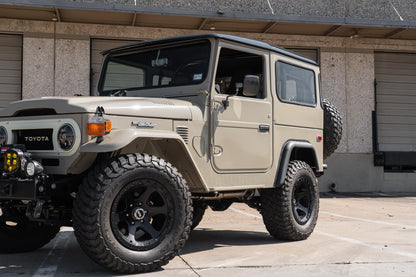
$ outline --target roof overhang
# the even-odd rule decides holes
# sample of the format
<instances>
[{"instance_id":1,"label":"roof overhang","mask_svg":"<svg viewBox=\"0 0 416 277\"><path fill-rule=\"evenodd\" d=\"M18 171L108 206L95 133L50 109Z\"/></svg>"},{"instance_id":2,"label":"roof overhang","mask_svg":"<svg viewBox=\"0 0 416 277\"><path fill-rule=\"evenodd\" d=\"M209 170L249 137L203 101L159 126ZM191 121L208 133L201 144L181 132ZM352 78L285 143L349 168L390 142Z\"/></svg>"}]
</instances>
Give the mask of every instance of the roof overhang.
<instances>
[{"instance_id":1,"label":"roof overhang","mask_svg":"<svg viewBox=\"0 0 416 277\"><path fill-rule=\"evenodd\" d=\"M299 16L292 15L254 14L239 12L207 11L173 8L146 7L127 4L111 4L64 1L32 0L16 0L12 1L0 1L0 18L81 23L150 27L184 29L223 32L241 32L300 35L346 37L380 38L389 39L402 39L411 40L416 39L416 22L410 21L390 21L386 20Z\"/></svg>"}]
</instances>

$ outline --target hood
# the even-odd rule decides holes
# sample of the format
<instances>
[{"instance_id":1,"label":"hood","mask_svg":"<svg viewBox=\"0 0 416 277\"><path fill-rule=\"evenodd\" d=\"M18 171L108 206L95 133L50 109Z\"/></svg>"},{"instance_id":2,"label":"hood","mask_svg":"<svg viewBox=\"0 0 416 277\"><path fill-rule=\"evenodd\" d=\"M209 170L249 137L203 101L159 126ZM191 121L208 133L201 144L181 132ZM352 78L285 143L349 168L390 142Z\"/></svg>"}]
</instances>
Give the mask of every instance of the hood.
<instances>
[{"instance_id":1,"label":"hood","mask_svg":"<svg viewBox=\"0 0 416 277\"><path fill-rule=\"evenodd\" d=\"M45 97L37 99L19 101L11 103L5 108L0 110L0 117L7 117L23 115L41 115L43 110L47 111L52 114L95 113L97 106L101 106L105 109L105 114L112 115L138 116L143 117L182 119L192 119L191 104L186 101L173 99L155 98L123 97L90 97L81 96L77 97Z\"/></svg>"}]
</instances>

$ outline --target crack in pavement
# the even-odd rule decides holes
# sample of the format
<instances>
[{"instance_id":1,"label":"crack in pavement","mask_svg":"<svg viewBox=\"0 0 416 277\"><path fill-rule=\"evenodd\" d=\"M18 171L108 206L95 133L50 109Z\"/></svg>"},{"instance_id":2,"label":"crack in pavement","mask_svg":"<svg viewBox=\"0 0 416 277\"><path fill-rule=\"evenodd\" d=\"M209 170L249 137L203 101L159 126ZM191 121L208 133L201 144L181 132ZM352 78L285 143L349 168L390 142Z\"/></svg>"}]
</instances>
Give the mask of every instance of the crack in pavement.
<instances>
[{"instance_id":1,"label":"crack in pavement","mask_svg":"<svg viewBox=\"0 0 416 277\"><path fill-rule=\"evenodd\" d=\"M187 261L181 256L183 255L178 255L178 256L193 272L197 275L195 276L201 277L201 276Z\"/></svg>"},{"instance_id":2,"label":"crack in pavement","mask_svg":"<svg viewBox=\"0 0 416 277\"><path fill-rule=\"evenodd\" d=\"M381 265L392 264L396 265L399 264L416 264L416 261L402 261L404 262L396 263L398 262L393 263L385 262L344 262L324 263L326 264L321 263L299 264L291 264L269 265L257 265L249 266L251 265L245 266L230 266L208 267L195 267L194 269L200 270L215 269L233 269L231 268L240 269L246 269L267 268L274 268L287 267L294 266L292 267L301 266L315 266L336 265L372 265L383 264Z\"/></svg>"}]
</instances>

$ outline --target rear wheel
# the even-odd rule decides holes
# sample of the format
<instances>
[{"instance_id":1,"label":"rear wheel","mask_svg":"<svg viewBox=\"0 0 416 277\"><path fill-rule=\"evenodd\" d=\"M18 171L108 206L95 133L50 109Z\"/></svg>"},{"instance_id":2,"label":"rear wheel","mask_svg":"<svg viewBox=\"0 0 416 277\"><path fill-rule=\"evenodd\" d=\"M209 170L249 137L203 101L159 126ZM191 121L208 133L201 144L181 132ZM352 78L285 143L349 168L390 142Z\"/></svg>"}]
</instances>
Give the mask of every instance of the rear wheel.
<instances>
[{"instance_id":1,"label":"rear wheel","mask_svg":"<svg viewBox=\"0 0 416 277\"><path fill-rule=\"evenodd\" d=\"M183 178L172 165L159 158L144 154L131 154L121 156L106 165L98 166L89 172L79 189L74 205L73 218L75 234L82 249L97 263L114 271L122 273L133 273L154 270L168 263L182 248L189 234L192 221L192 204L189 191Z\"/></svg>"},{"instance_id":2,"label":"rear wheel","mask_svg":"<svg viewBox=\"0 0 416 277\"><path fill-rule=\"evenodd\" d=\"M207 204L203 201L201 201L195 200L197 201L193 201L193 213L192 226L191 228L192 230L196 228L199 224L202 219L207 208Z\"/></svg>"},{"instance_id":3,"label":"rear wheel","mask_svg":"<svg viewBox=\"0 0 416 277\"><path fill-rule=\"evenodd\" d=\"M2 209L3 214L0 217L0 253L16 253L32 251L42 247L53 239L59 231L59 226L46 225L42 223L29 221L22 213L14 209Z\"/></svg>"},{"instance_id":4,"label":"rear wheel","mask_svg":"<svg viewBox=\"0 0 416 277\"><path fill-rule=\"evenodd\" d=\"M284 184L276 188L264 190L261 195L262 211L263 220L266 228L273 237L284 240L304 240L312 233L317 221L319 206L319 195L317 181L315 176L309 165L302 161L292 161L289 165L286 175Z\"/></svg>"}]
</instances>

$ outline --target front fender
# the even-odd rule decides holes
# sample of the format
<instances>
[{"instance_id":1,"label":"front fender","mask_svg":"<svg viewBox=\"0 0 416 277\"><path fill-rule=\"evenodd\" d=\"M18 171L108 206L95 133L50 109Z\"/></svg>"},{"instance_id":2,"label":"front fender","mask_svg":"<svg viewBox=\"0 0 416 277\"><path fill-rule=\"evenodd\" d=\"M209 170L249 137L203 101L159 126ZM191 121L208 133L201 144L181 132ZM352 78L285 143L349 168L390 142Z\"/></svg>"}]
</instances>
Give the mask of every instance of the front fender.
<instances>
[{"instance_id":1,"label":"front fender","mask_svg":"<svg viewBox=\"0 0 416 277\"><path fill-rule=\"evenodd\" d=\"M188 186L192 192L208 192L208 187L193 158L186 143L179 134L173 132L161 131L155 131L128 129L121 129L119 130L112 130L110 134L105 135L102 142L98 143L94 140L91 141L82 145L80 149L80 153L95 153L114 152L119 150L126 149L131 153L135 152L135 145L146 145L146 142L152 141L154 148L145 149L147 154L156 155L172 163L184 176L188 183ZM143 150L142 148L139 152Z\"/></svg>"},{"instance_id":2,"label":"front fender","mask_svg":"<svg viewBox=\"0 0 416 277\"><path fill-rule=\"evenodd\" d=\"M118 130L113 130L108 134L103 137L103 141L97 144L95 139L88 142L84 144L80 147L80 152L89 152L98 153L111 152L116 151L123 148L131 143L138 138L147 138L156 140L161 139L172 139L181 141L184 146L184 140L177 134L172 132L150 131L145 130L125 129Z\"/></svg>"}]
</instances>

